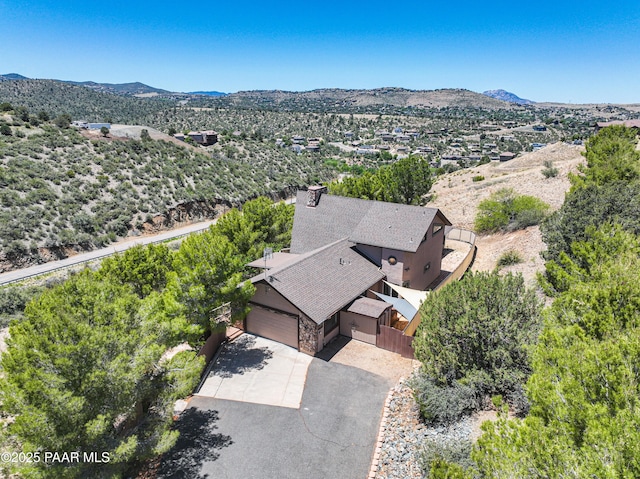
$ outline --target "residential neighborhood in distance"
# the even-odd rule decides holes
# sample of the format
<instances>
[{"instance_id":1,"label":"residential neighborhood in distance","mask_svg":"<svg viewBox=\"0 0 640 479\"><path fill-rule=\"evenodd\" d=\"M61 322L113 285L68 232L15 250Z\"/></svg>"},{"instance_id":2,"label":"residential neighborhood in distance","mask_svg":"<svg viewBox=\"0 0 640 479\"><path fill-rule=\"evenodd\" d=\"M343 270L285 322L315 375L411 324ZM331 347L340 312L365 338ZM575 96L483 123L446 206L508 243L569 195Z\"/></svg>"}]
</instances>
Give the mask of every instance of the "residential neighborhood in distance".
<instances>
[{"instance_id":1,"label":"residential neighborhood in distance","mask_svg":"<svg viewBox=\"0 0 640 479\"><path fill-rule=\"evenodd\" d=\"M405 88L282 90L174 92L135 82L122 84L31 79L19 74L0 75L0 438L1 457L41 458L38 462L0 461L0 477L109 477L164 478L325 477L348 478L496 477L502 474L560 476L547 465L577 465L578 477L597 476L604 461L596 446L604 441L617 471L635 478L635 466L614 458L634 457L634 421L636 310L609 304L607 297L635 305L637 286L640 107L636 104L584 104L532 102L500 89L479 94L465 89L414 90Z\"/></svg>"}]
</instances>

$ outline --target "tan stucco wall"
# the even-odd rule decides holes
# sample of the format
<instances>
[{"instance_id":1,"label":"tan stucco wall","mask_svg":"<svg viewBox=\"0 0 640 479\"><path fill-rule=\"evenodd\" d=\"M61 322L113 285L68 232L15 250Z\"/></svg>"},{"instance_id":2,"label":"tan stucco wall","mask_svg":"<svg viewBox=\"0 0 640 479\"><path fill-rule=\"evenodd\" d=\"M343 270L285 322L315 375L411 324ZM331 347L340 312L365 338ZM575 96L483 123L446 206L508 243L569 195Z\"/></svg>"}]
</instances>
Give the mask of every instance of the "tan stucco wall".
<instances>
[{"instance_id":1,"label":"tan stucco wall","mask_svg":"<svg viewBox=\"0 0 640 479\"><path fill-rule=\"evenodd\" d=\"M377 319L354 313L344 311L340 313L340 334L358 340L376 345L377 329Z\"/></svg>"},{"instance_id":2,"label":"tan stucco wall","mask_svg":"<svg viewBox=\"0 0 640 479\"><path fill-rule=\"evenodd\" d=\"M266 306L293 314L302 315L303 313L273 288L265 283L260 282L255 284L254 285L256 290L251 300L254 303Z\"/></svg>"}]
</instances>

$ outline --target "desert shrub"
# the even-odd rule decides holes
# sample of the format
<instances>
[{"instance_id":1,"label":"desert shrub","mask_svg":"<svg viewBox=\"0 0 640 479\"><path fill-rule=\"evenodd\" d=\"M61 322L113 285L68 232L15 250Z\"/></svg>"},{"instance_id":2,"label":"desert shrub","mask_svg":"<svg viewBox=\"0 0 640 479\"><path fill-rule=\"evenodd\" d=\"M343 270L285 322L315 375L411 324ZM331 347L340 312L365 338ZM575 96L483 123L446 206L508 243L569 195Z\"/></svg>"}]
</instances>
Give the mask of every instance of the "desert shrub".
<instances>
[{"instance_id":1,"label":"desert shrub","mask_svg":"<svg viewBox=\"0 0 640 479\"><path fill-rule=\"evenodd\" d=\"M482 233L501 231L511 231L538 224L544 220L550 205L535 197L526 195L518 195L513 189L501 189L494 193L488 198L480 202L475 222L475 228L477 232Z\"/></svg>"},{"instance_id":2,"label":"desert shrub","mask_svg":"<svg viewBox=\"0 0 640 479\"><path fill-rule=\"evenodd\" d=\"M412 378L410 385L419 408L421 417L429 424L449 424L455 422L465 415L470 414L479 409L481 405L481 399L476 389L472 386L461 384L455 381L450 385L439 385L423 373L419 373Z\"/></svg>"},{"instance_id":3,"label":"desert shrub","mask_svg":"<svg viewBox=\"0 0 640 479\"><path fill-rule=\"evenodd\" d=\"M545 259L559 261L561 252L572 256L571 243L578 241L584 241L587 237L586 228L590 226L598 227L609 221L614 221L620 225L626 230L636 234L640 234L640 182L629 183L622 181L618 181L604 185L589 184L567 194L562 207L547 218L541 225L541 230L544 241L547 245L547 250L544 254Z\"/></svg>"},{"instance_id":4,"label":"desert shrub","mask_svg":"<svg viewBox=\"0 0 640 479\"><path fill-rule=\"evenodd\" d=\"M28 287L16 285L10 285L0 289L0 328L7 327L12 319L17 319L21 318L27 303L35 296L44 290L44 287L36 286L32 286Z\"/></svg>"},{"instance_id":5,"label":"desert shrub","mask_svg":"<svg viewBox=\"0 0 640 479\"><path fill-rule=\"evenodd\" d=\"M557 176L559 172L558 168L557 168L553 166L553 162L549 160L545 160L544 163L545 168L541 170L543 175L546 178L556 177Z\"/></svg>"},{"instance_id":6,"label":"desert shrub","mask_svg":"<svg viewBox=\"0 0 640 479\"><path fill-rule=\"evenodd\" d=\"M445 442L432 438L427 438L423 443L419 455L419 463L426 476L430 479L441 477L454 478L460 477L461 478L465 477L463 471L476 466L471 457L472 444L469 440L457 441L450 440ZM451 470L453 465L453 470L457 470L458 475L443 475L437 470L445 468Z\"/></svg>"},{"instance_id":7,"label":"desert shrub","mask_svg":"<svg viewBox=\"0 0 640 479\"><path fill-rule=\"evenodd\" d=\"M482 175L475 175L477 176L473 176L472 179L473 182L479 182L484 180L486 178Z\"/></svg>"},{"instance_id":8,"label":"desert shrub","mask_svg":"<svg viewBox=\"0 0 640 479\"><path fill-rule=\"evenodd\" d=\"M531 371L529 352L530 346L536 342L541 323L541 304L534 291L525 287L522 276L510 274L501 275L494 271L490 273L468 273L463 279L429 295L420 309L421 319L413 344L416 358L422 363L424 373L440 386L453 386L456 382L475 388L478 394L489 395L500 394L506 397L519 385L525 382Z\"/></svg>"},{"instance_id":9,"label":"desert shrub","mask_svg":"<svg viewBox=\"0 0 640 479\"><path fill-rule=\"evenodd\" d=\"M517 196L513 199L512 208L508 230L514 230L521 229L538 224L544 220L547 215L549 205L537 198L532 196L523 195Z\"/></svg>"},{"instance_id":10,"label":"desert shrub","mask_svg":"<svg viewBox=\"0 0 640 479\"><path fill-rule=\"evenodd\" d=\"M508 250L499 257L497 263L498 267L508 266L516 264L522 263L523 259L517 251L513 250Z\"/></svg>"},{"instance_id":11,"label":"desert shrub","mask_svg":"<svg viewBox=\"0 0 640 479\"><path fill-rule=\"evenodd\" d=\"M45 288L39 287L28 287L13 285L0 288L0 315L10 315L22 312L27 304L33 297Z\"/></svg>"}]
</instances>

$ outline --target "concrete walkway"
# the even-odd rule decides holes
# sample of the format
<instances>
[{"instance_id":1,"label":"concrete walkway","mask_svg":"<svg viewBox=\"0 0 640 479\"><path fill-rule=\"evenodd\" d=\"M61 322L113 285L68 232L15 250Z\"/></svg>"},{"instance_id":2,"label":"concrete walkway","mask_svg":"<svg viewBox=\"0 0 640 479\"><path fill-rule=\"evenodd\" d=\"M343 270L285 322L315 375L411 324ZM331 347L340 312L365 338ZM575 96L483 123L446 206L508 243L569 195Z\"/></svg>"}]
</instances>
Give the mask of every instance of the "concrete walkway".
<instances>
[{"instance_id":1,"label":"concrete walkway","mask_svg":"<svg viewBox=\"0 0 640 479\"><path fill-rule=\"evenodd\" d=\"M313 358L290 347L264 338L245 333L234 341L225 345L223 349L204 383L196 395L199 396L298 409L303 395L308 368Z\"/></svg>"}]
</instances>

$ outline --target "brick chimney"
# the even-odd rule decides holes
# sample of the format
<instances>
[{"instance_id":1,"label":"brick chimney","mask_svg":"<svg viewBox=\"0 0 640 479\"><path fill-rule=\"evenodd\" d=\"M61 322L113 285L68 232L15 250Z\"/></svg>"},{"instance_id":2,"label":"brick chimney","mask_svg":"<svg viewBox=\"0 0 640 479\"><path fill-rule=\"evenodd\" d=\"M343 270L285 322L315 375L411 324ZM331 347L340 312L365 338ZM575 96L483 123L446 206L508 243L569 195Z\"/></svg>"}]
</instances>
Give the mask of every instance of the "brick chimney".
<instances>
[{"instance_id":1,"label":"brick chimney","mask_svg":"<svg viewBox=\"0 0 640 479\"><path fill-rule=\"evenodd\" d=\"M306 207L316 207L319 202L320 198L322 194L327 192L327 187L318 185L316 186L310 186L308 189L307 200Z\"/></svg>"}]
</instances>

